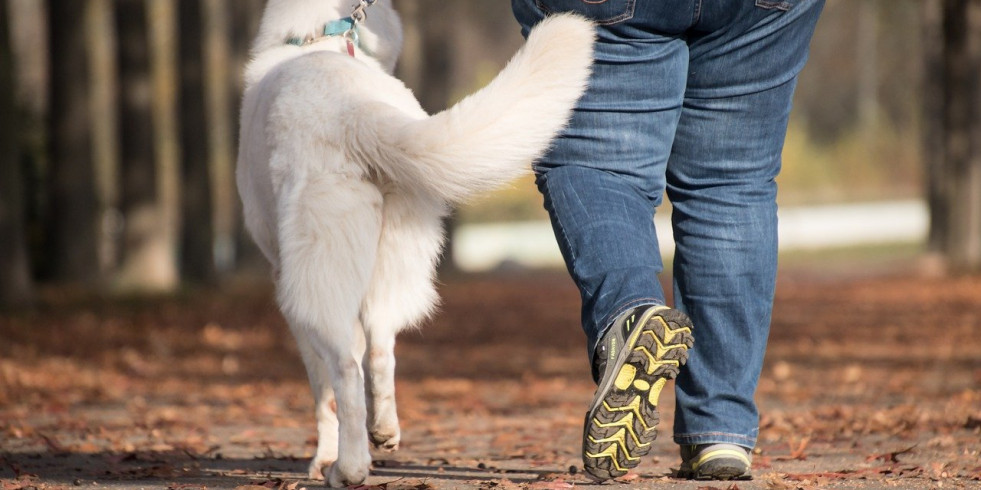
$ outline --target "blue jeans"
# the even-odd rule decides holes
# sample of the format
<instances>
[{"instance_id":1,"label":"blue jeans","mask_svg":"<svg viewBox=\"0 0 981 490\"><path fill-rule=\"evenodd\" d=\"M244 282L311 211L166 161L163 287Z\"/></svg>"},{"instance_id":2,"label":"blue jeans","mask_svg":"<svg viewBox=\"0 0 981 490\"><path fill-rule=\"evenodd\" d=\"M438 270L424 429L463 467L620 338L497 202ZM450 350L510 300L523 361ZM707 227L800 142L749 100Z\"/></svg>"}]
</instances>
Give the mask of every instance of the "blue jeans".
<instances>
[{"instance_id":1,"label":"blue jeans","mask_svg":"<svg viewBox=\"0 0 981 490\"><path fill-rule=\"evenodd\" d=\"M695 346L676 383L677 406L673 438L680 444L731 443L753 448L760 422L754 399L769 332L777 266L776 182L795 84L807 57L809 42L825 0L512 0L512 7L525 32L549 13L576 11L599 22L594 74L567 130L535 167L536 178L570 274L582 293L582 321L591 354L602 334L621 313L639 305L666 303L658 277L663 268L652 218L666 191L673 207L672 223L676 246L673 275L675 307L688 314L694 323Z\"/></svg>"}]
</instances>

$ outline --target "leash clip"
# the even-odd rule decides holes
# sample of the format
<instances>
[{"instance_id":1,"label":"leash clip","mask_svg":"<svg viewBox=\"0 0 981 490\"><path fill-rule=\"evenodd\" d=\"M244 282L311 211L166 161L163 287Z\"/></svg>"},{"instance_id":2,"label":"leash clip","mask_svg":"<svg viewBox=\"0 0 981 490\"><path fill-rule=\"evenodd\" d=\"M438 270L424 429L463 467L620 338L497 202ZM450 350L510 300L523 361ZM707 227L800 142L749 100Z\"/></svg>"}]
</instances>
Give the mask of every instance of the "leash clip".
<instances>
[{"instance_id":1,"label":"leash clip","mask_svg":"<svg viewBox=\"0 0 981 490\"><path fill-rule=\"evenodd\" d=\"M366 9L374 4L378 0L359 0L358 4L355 7L350 17L354 20L355 25L366 20Z\"/></svg>"}]
</instances>

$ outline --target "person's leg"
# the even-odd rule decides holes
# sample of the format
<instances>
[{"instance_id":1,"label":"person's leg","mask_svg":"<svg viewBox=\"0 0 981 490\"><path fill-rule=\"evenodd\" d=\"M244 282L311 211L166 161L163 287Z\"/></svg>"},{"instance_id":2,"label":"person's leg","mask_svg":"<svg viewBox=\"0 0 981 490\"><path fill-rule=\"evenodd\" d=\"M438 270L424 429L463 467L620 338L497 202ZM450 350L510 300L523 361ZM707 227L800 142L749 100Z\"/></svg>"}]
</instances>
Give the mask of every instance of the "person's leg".
<instances>
[{"instance_id":1,"label":"person's leg","mask_svg":"<svg viewBox=\"0 0 981 490\"><path fill-rule=\"evenodd\" d=\"M601 480L622 476L648 453L657 434L659 394L669 379L676 377L692 343L692 327L685 314L663 306L665 298L658 279L662 265L653 223L654 209L661 201L665 183L664 173L681 107L687 70L688 48L680 34L690 25L693 12L688 0L637 3L633 0L609 0L589 3L578 0L513 0L517 17L527 27L547 13L575 11L599 21L595 63L589 89L579 103L568 128L534 169L563 255L582 296L582 324L587 335L594 376L598 385L583 425L583 462L586 473Z\"/></svg>"},{"instance_id":2,"label":"person's leg","mask_svg":"<svg viewBox=\"0 0 981 490\"><path fill-rule=\"evenodd\" d=\"M651 14L632 0L610 0L596 5L576 0L512 0L515 14L525 31L549 13L575 11L599 21L596 60L588 91L581 99L566 131L555 141L551 150L535 166L536 182L543 195L563 257L582 297L582 321L591 355L604 330L623 312L643 304L665 304L664 294L657 277L663 269L653 222L654 209L661 201L665 185L664 172L681 107L687 68L687 45L677 36L653 34L636 26ZM690 21L690 11L678 20ZM662 22L670 23L673 19L662 17Z\"/></svg>"},{"instance_id":3,"label":"person's leg","mask_svg":"<svg viewBox=\"0 0 981 490\"><path fill-rule=\"evenodd\" d=\"M667 171L668 195L674 207L672 219L677 248L674 265L676 306L688 314L698 329L698 341L692 350L688 368L678 376L674 441L683 445L734 444L750 449L757 443L758 413L754 398L768 336L776 274L777 250L776 178L780 168L782 150L796 78L806 59L809 42L824 0L736 0L703 3L702 15L690 35L691 69L683 109Z\"/></svg>"}]
</instances>

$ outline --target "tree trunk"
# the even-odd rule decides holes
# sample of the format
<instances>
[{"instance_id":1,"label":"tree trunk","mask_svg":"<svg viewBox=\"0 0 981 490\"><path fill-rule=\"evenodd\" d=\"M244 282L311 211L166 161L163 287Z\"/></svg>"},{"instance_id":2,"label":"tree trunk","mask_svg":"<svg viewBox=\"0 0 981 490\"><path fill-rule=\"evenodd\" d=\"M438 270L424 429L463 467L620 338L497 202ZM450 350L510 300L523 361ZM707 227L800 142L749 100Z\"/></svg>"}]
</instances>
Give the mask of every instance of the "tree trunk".
<instances>
[{"instance_id":1,"label":"tree trunk","mask_svg":"<svg viewBox=\"0 0 981 490\"><path fill-rule=\"evenodd\" d=\"M200 0L179 0L179 10L181 33L180 46L181 68L181 97L183 192L182 199L182 243L181 264L182 276L187 280L198 283L209 284L215 281L213 233L206 133L202 49L202 8Z\"/></svg>"},{"instance_id":2,"label":"tree trunk","mask_svg":"<svg viewBox=\"0 0 981 490\"><path fill-rule=\"evenodd\" d=\"M113 0L89 0L88 14L85 20L86 26L87 47L90 53L89 64L92 84L91 97L93 152L95 179L98 207L99 225L98 246L100 275L107 276L117 267L119 254L119 153L120 146L118 121L116 56L115 29L113 22Z\"/></svg>"},{"instance_id":3,"label":"tree trunk","mask_svg":"<svg viewBox=\"0 0 981 490\"><path fill-rule=\"evenodd\" d=\"M879 83L878 70L879 2L875 0L861 0L858 4L859 11L857 41L858 81L857 85L858 99L858 120L861 130L873 130L877 127L879 111L879 98L878 91Z\"/></svg>"},{"instance_id":4,"label":"tree trunk","mask_svg":"<svg viewBox=\"0 0 981 490\"><path fill-rule=\"evenodd\" d=\"M46 255L51 277L57 280L90 285L99 279L97 244L98 216L90 138L89 82L86 58L84 20L88 1L76 0L50 0L48 5L50 46L50 151L50 200L48 226L49 250Z\"/></svg>"},{"instance_id":5,"label":"tree trunk","mask_svg":"<svg viewBox=\"0 0 981 490\"><path fill-rule=\"evenodd\" d=\"M178 47L177 10L173 0L149 0L147 23L149 27L152 98L157 199L160 219L159 239L163 250L160 260L164 262L169 277L162 288L169 290L177 287L180 279L177 261L179 245L180 225L180 146L178 100L179 85L177 55Z\"/></svg>"},{"instance_id":6,"label":"tree trunk","mask_svg":"<svg viewBox=\"0 0 981 490\"><path fill-rule=\"evenodd\" d=\"M167 74L159 65L167 63L157 44L161 39L160 30L165 29L168 19L154 11L162 0L117 0L117 30L119 34L121 91L121 123L124 130L122 141L122 203L125 225L123 249L123 262L116 285L122 291L167 291L177 286L175 232L172 228L177 217L173 209L176 185L173 159L176 136L170 132L173 121L167 119L167 105L174 100L173 87L164 86Z\"/></svg>"},{"instance_id":7,"label":"tree trunk","mask_svg":"<svg viewBox=\"0 0 981 490\"><path fill-rule=\"evenodd\" d=\"M940 261L946 248L946 230L949 226L946 220L949 214L946 208L948 191L945 180L944 94L944 40L943 23L944 11L943 0L924 0L921 11L923 30L924 69L922 83L923 139L922 148L923 154L922 159L925 167L926 193L929 212L930 224L927 242L927 250L933 260Z\"/></svg>"},{"instance_id":8,"label":"tree trunk","mask_svg":"<svg viewBox=\"0 0 981 490\"><path fill-rule=\"evenodd\" d=\"M439 0L420 0L417 5L399 4L400 11L406 16L406 42L400 69L400 75L414 92L425 110L430 113L442 111L449 105L454 77L454 63L457 19L460 7L456 2L446 2ZM432 12L440 12L440 15L426 15Z\"/></svg>"},{"instance_id":9,"label":"tree trunk","mask_svg":"<svg viewBox=\"0 0 981 490\"><path fill-rule=\"evenodd\" d=\"M24 179L21 170L21 154L19 146L18 112L15 108L14 95L14 73L8 12L4 3L0 3L0 136L0 190L0 238L0 276L0 307L29 303L33 297L33 286L26 243L26 232Z\"/></svg>"},{"instance_id":10,"label":"tree trunk","mask_svg":"<svg viewBox=\"0 0 981 490\"><path fill-rule=\"evenodd\" d=\"M944 0L944 54L943 63L944 85L944 130L945 146L941 190L941 211L945 213L941 241L948 268L952 272L961 273L981 270L981 112L981 28L981 0Z\"/></svg>"},{"instance_id":11,"label":"tree trunk","mask_svg":"<svg viewBox=\"0 0 981 490\"><path fill-rule=\"evenodd\" d=\"M232 58L233 86L235 90L235 95L240 95L243 82L242 74L245 66L249 59L249 53L253 39L257 33L265 2L261 0L234 0L234 8L230 11L231 19L231 42Z\"/></svg>"},{"instance_id":12,"label":"tree trunk","mask_svg":"<svg viewBox=\"0 0 981 490\"><path fill-rule=\"evenodd\" d=\"M212 219L214 238L214 263L220 273L227 273L235 266L235 236L238 219L233 163L235 143L232 102L232 81L229 66L232 61L231 50L232 34L227 13L229 9L229 0L203 0L204 38L204 80L208 142L208 164L211 187Z\"/></svg>"}]
</instances>

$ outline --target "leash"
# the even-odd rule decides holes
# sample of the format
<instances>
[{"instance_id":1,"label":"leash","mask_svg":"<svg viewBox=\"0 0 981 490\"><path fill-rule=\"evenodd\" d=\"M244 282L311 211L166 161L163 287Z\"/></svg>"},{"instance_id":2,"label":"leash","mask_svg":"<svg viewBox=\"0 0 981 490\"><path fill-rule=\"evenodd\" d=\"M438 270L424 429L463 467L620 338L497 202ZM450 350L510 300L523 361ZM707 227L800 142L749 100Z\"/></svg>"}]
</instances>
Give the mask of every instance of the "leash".
<instances>
[{"instance_id":1,"label":"leash","mask_svg":"<svg viewBox=\"0 0 981 490\"><path fill-rule=\"evenodd\" d=\"M363 22L367 19L367 9L377 2L377 0L358 0L350 16L329 22L324 26L321 36L310 35L305 38L293 37L287 39L286 44L292 45L300 47L311 44L326 38L340 36L345 38L348 56L355 57L355 48L361 48L359 32L359 24Z\"/></svg>"}]
</instances>

